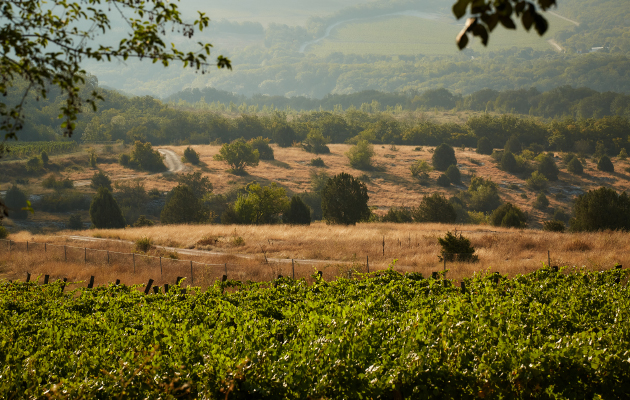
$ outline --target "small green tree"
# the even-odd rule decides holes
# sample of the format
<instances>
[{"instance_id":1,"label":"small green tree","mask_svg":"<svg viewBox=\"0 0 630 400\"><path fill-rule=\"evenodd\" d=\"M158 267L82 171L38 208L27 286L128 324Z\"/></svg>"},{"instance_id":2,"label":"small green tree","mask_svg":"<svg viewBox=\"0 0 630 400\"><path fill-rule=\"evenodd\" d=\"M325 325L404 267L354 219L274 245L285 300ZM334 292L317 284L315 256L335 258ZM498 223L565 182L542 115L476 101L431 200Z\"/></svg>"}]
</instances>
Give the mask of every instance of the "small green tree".
<instances>
[{"instance_id":1,"label":"small green tree","mask_svg":"<svg viewBox=\"0 0 630 400\"><path fill-rule=\"evenodd\" d=\"M452 233L448 230L444 238L438 238L438 242L442 248L439 258L440 261L447 261L452 262L456 261L461 262L478 262L478 256L474 254L476 250L472 245L469 239L465 238L462 234L456 231Z\"/></svg>"},{"instance_id":2,"label":"small green tree","mask_svg":"<svg viewBox=\"0 0 630 400\"><path fill-rule=\"evenodd\" d=\"M544 175L538 171L534 171L531 175L526 181L527 186L532 190L538 191L546 189L548 183L548 179Z\"/></svg>"},{"instance_id":3,"label":"small green tree","mask_svg":"<svg viewBox=\"0 0 630 400\"><path fill-rule=\"evenodd\" d=\"M522 148L521 144L517 137L513 135L507 140L507 141L504 147L505 154L506 153L518 154L521 152Z\"/></svg>"},{"instance_id":4,"label":"small green tree","mask_svg":"<svg viewBox=\"0 0 630 400\"><path fill-rule=\"evenodd\" d=\"M372 168L372 158L375 154L372 144L365 140L361 140L354 146L352 146L346 154L352 167L358 169L363 170L367 170Z\"/></svg>"},{"instance_id":5,"label":"small green tree","mask_svg":"<svg viewBox=\"0 0 630 400\"><path fill-rule=\"evenodd\" d=\"M284 212L283 217L283 221L288 224L297 225L310 225L311 221L311 208L303 202L300 196L294 195L291 199L288 209Z\"/></svg>"},{"instance_id":6,"label":"small green tree","mask_svg":"<svg viewBox=\"0 0 630 400\"><path fill-rule=\"evenodd\" d=\"M272 128L272 138L277 145L284 148L286 147L290 147L296 139L296 134L294 129L285 122L281 122L279 123L274 123L274 126Z\"/></svg>"},{"instance_id":7,"label":"small green tree","mask_svg":"<svg viewBox=\"0 0 630 400\"><path fill-rule=\"evenodd\" d=\"M92 151L91 153L90 151L89 164L91 168L96 168L97 166L97 158L96 153Z\"/></svg>"},{"instance_id":8,"label":"small green tree","mask_svg":"<svg viewBox=\"0 0 630 400\"><path fill-rule=\"evenodd\" d=\"M416 222L454 223L457 218L457 214L453 205L442 195L436 192L429 196L425 195L417 208L413 210L413 217Z\"/></svg>"},{"instance_id":9,"label":"small green tree","mask_svg":"<svg viewBox=\"0 0 630 400\"><path fill-rule=\"evenodd\" d=\"M521 228L525 228L527 224L527 216L516 206L509 202L505 203L495 210L490 216L490 222L495 226L510 227Z\"/></svg>"},{"instance_id":10,"label":"small green tree","mask_svg":"<svg viewBox=\"0 0 630 400\"><path fill-rule=\"evenodd\" d=\"M439 186L446 187L450 186L451 182L449 178L448 178L446 174L440 174L437 179L436 182Z\"/></svg>"},{"instance_id":11,"label":"small green tree","mask_svg":"<svg viewBox=\"0 0 630 400\"><path fill-rule=\"evenodd\" d=\"M600 187L599 189L590 191L579 196L575 201L573 207L574 218L571 219L570 226L572 231L597 231L609 229L626 231L630 230L630 199L625 192L619 194L613 190L605 187Z\"/></svg>"},{"instance_id":12,"label":"small green tree","mask_svg":"<svg viewBox=\"0 0 630 400\"><path fill-rule=\"evenodd\" d=\"M597 165L597 169L601 171L610 173L614 172L614 166L610 159L607 155L603 155L600 159Z\"/></svg>"},{"instance_id":13,"label":"small green tree","mask_svg":"<svg viewBox=\"0 0 630 400\"><path fill-rule=\"evenodd\" d=\"M451 183L456 184L461 184L461 173L459 169L456 165L452 165L447 168L445 175L446 173L446 175L449 179Z\"/></svg>"},{"instance_id":14,"label":"small green tree","mask_svg":"<svg viewBox=\"0 0 630 400\"><path fill-rule=\"evenodd\" d=\"M329 179L321 193L322 199L322 207L323 217L328 224L338 224L353 225L363 220L367 220L370 216L371 212L367 204L369 199L366 185L361 182L350 175L342 172L334 177Z\"/></svg>"},{"instance_id":15,"label":"small green tree","mask_svg":"<svg viewBox=\"0 0 630 400\"><path fill-rule=\"evenodd\" d=\"M249 141L253 149L259 151L259 160L274 160L274 152L269 143L270 140L260 136Z\"/></svg>"},{"instance_id":16,"label":"small green tree","mask_svg":"<svg viewBox=\"0 0 630 400\"><path fill-rule=\"evenodd\" d=\"M443 143L436 148L432 156L432 161L433 167L437 170L442 171L446 171L450 165L456 165L457 161L454 150L452 147L447 144Z\"/></svg>"},{"instance_id":17,"label":"small green tree","mask_svg":"<svg viewBox=\"0 0 630 400\"><path fill-rule=\"evenodd\" d=\"M504 152L501 161L500 165L502 170L503 170L510 173L514 173L518 172L518 164L514 156L511 152Z\"/></svg>"},{"instance_id":18,"label":"small green tree","mask_svg":"<svg viewBox=\"0 0 630 400\"><path fill-rule=\"evenodd\" d=\"M422 160L417 160L414 164L410 166L410 170L413 177L417 179L420 183L425 185L428 184L429 178L429 172L433 170L433 169L426 161Z\"/></svg>"},{"instance_id":19,"label":"small green tree","mask_svg":"<svg viewBox=\"0 0 630 400\"><path fill-rule=\"evenodd\" d=\"M91 182L90 187L94 189L97 189L101 187L107 188L110 191L112 191L112 183L110 179L110 178L101 171L97 172L95 172L91 179Z\"/></svg>"},{"instance_id":20,"label":"small green tree","mask_svg":"<svg viewBox=\"0 0 630 400\"><path fill-rule=\"evenodd\" d=\"M5 195L4 202L6 206L9 210L9 214L10 218L20 220L24 220L28 218L28 211L23 209L28 207L28 197L17 185L13 185L12 187L8 189Z\"/></svg>"},{"instance_id":21,"label":"small green tree","mask_svg":"<svg viewBox=\"0 0 630 400\"><path fill-rule=\"evenodd\" d=\"M83 230L83 225L80 214L74 214L69 217L69 220L67 224L67 228L71 230Z\"/></svg>"},{"instance_id":22,"label":"small green tree","mask_svg":"<svg viewBox=\"0 0 630 400\"><path fill-rule=\"evenodd\" d=\"M203 203L199 200L188 186L180 184L173 189L169 199L162 210L160 217L160 221L164 224L183 224L198 223L206 221L208 217Z\"/></svg>"},{"instance_id":23,"label":"small green tree","mask_svg":"<svg viewBox=\"0 0 630 400\"><path fill-rule=\"evenodd\" d=\"M567 171L573 174L580 175L583 173L583 166L579 159L578 158L574 156L567 164Z\"/></svg>"},{"instance_id":24,"label":"small green tree","mask_svg":"<svg viewBox=\"0 0 630 400\"><path fill-rule=\"evenodd\" d=\"M42 151L40 155L40 157L44 166L47 166L49 162L49 157L46 151Z\"/></svg>"},{"instance_id":25,"label":"small green tree","mask_svg":"<svg viewBox=\"0 0 630 400\"><path fill-rule=\"evenodd\" d=\"M538 166L537 171L546 177L549 181L554 181L558 180L559 171L552 156L546 153L540 162Z\"/></svg>"},{"instance_id":26,"label":"small green tree","mask_svg":"<svg viewBox=\"0 0 630 400\"><path fill-rule=\"evenodd\" d=\"M305 151L310 152L316 154L325 154L330 153L330 150L326 143L328 142L321 132L316 130L311 130L304 141L303 147Z\"/></svg>"},{"instance_id":27,"label":"small green tree","mask_svg":"<svg viewBox=\"0 0 630 400\"><path fill-rule=\"evenodd\" d=\"M413 216L412 211L406 208L401 208L391 207L388 211L381 219L382 223L383 222L406 223L413 222Z\"/></svg>"},{"instance_id":28,"label":"small green tree","mask_svg":"<svg viewBox=\"0 0 630 400\"><path fill-rule=\"evenodd\" d=\"M565 231L566 227L564 222L563 221L555 220L551 220L549 221L545 221L543 224L543 229L544 231L555 232L559 232L561 233Z\"/></svg>"},{"instance_id":29,"label":"small green tree","mask_svg":"<svg viewBox=\"0 0 630 400\"><path fill-rule=\"evenodd\" d=\"M257 183L252 183L247 186L247 193L238 197L234 204L233 209L236 214L237 219L231 223L256 224L272 224L280 222L282 213L289 207L289 201L285 189L279 186L275 182L270 185L264 187Z\"/></svg>"},{"instance_id":30,"label":"small green tree","mask_svg":"<svg viewBox=\"0 0 630 400\"><path fill-rule=\"evenodd\" d=\"M214 159L220 161L225 161L231 168L233 173L240 174L244 173L245 167L250 166L257 166L259 162L259 152L253 148L251 144L247 143L242 139L238 139L228 144L224 144L221 148L218 154L214 156Z\"/></svg>"},{"instance_id":31,"label":"small green tree","mask_svg":"<svg viewBox=\"0 0 630 400\"><path fill-rule=\"evenodd\" d=\"M494 210L501 205L501 200L498 192L498 188L497 184L488 179L487 180L481 177L473 177L470 185L464 196L471 210L481 212L489 212Z\"/></svg>"},{"instance_id":32,"label":"small green tree","mask_svg":"<svg viewBox=\"0 0 630 400\"><path fill-rule=\"evenodd\" d=\"M625 148L621 148L620 152L618 156L619 160L625 160L629 157L628 156L627 152Z\"/></svg>"},{"instance_id":33,"label":"small green tree","mask_svg":"<svg viewBox=\"0 0 630 400\"><path fill-rule=\"evenodd\" d=\"M545 194L541 192L537 197L533 205L534 208L543 210L547 208L548 207L550 203L548 199Z\"/></svg>"},{"instance_id":34,"label":"small green tree","mask_svg":"<svg viewBox=\"0 0 630 400\"><path fill-rule=\"evenodd\" d=\"M123 215L116 201L109 190L104 187L100 187L92 200L89 211L92 224L97 228L102 229L109 229L124 228L126 223Z\"/></svg>"},{"instance_id":35,"label":"small green tree","mask_svg":"<svg viewBox=\"0 0 630 400\"><path fill-rule=\"evenodd\" d=\"M193 149L189 146L184 150L184 153L182 161L187 162L194 165L198 165L200 161L199 154Z\"/></svg>"},{"instance_id":36,"label":"small green tree","mask_svg":"<svg viewBox=\"0 0 630 400\"><path fill-rule=\"evenodd\" d=\"M37 157L34 156L27 161L26 166L27 171L31 173L36 173L42 170L43 168L43 164L41 158Z\"/></svg>"},{"instance_id":37,"label":"small green tree","mask_svg":"<svg viewBox=\"0 0 630 400\"><path fill-rule=\"evenodd\" d=\"M154 150L153 149L151 143L147 142L136 141L134 145L128 165L137 167L143 170L153 172L161 172L166 171L166 167L159 152Z\"/></svg>"},{"instance_id":38,"label":"small green tree","mask_svg":"<svg viewBox=\"0 0 630 400\"><path fill-rule=\"evenodd\" d=\"M146 217L145 215L140 215L139 217L133 225L135 227L141 227L154 226L154 222Z\"/></svg>"},{"instance_id":39,"label":"small green tree","mask_svg":"<svg viewBox=\"0 0 630 400\"><path fill-rule=\"evenodd\" d=\"M192 173L179 175L177 180L179 184L188 186L193 193L198 199L202 199L213 191L213 186L208 177L202 176L201 172L197 172Z\"/></svg>"},{"instance_id":40,"label":"small green tree","mask_svg":"<svg viewBox=\"0 0 630 400\"><path fill-rule=\"evenodd\" d=\"M476 152L479 154L487 155L491 155L493 151L494 150L490 141L487 137L483 137L478 140L477 145Z\"/></svg>"}]
</instances>

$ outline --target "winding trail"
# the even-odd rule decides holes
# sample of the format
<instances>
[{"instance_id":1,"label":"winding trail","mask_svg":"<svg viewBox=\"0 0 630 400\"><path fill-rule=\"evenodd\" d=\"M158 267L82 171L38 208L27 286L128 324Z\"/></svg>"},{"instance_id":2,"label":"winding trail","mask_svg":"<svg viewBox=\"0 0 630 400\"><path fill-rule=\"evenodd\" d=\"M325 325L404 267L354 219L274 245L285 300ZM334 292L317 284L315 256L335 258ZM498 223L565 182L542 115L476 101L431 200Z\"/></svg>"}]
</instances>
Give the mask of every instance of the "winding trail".
<instances>
[{"instance_id":1,"label":"winding trail","mask_svg":"<svg viewBox=\"0 0 630 400\"><path fill-rule=\"evenodd\" d=\"M158 149L158 152L164 156L164 160L169 172L175 173L183 171L185 167L179 156L173 151L168 149Z\"/></svg>"},{"instance_id":2,"label":"winding trail","mask_svg":"<svg viewBox=\"0 0 630 400\"><path fill-rule=\"evenodd\" d=\"M580 26L580 23L576 21L570 19L560 15L552 11L547 11L548 13L566 21L567 21L577 26Z\"/></svg>"}]
</instances>

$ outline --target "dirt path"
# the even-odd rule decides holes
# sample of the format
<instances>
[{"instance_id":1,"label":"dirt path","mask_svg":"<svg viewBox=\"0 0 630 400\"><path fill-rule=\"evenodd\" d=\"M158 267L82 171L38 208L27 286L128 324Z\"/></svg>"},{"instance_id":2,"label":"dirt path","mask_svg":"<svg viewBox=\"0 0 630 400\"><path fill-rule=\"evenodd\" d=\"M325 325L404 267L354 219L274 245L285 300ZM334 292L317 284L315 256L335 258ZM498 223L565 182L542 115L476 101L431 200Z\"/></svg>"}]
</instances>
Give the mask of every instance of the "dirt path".
<instances>
[{"instance_id":1,"label":"dirt path","mask_svg":"<svg viewBox=\"0 0 630 400\"><path fill-rule=\"evenodd\" d=\"M550 11L548 11L549 14L554 15L554 16L569 22L577 26L580 26L580 23L576 21L569 19L554 12Z\"/></svg>"},{"instance_id":2,"label":"dirt path","mask_svg":"<svg viewBox=\"0 0 630 400\"><path fill-rule=\"evenodd\" d=\"M180 158L174 151L167 149L158 149L158 152L164 156L164 160L169 172L177 173L183 171L185 167Z\"/></svg>"},{"instance_id":3,"label":"dirt path","mask_svg":"<svg viewBox=\"0 0 630 400\"><path fill-rule=\"evenodd\" d=\"M563 52L564 50L554 39L550 39L546 41L555 49L559 52Z\"/></svg>"}]
</instances>

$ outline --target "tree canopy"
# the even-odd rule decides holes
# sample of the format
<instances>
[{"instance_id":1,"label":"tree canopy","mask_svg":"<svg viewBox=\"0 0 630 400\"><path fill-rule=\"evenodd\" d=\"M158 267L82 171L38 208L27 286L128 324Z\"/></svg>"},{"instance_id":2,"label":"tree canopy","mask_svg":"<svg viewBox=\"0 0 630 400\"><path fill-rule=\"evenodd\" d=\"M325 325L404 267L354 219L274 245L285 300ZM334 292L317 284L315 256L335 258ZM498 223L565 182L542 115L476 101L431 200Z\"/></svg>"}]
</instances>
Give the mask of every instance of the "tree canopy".
<instances>
[{"instance_id":1,"label":"tree canopy","mask_svg":"<svg viewBox=\"0 0 630 400\"><path fill-rule=\"evenodd\" d=\"M327 223L353 225L360 221L368 219L371 214L371 212L367 204L369 199L366 185L362 183L349 174L343 172L330 179L329 178L322 192L322 203L323 216Z\"/></svg>"}]
</instances>

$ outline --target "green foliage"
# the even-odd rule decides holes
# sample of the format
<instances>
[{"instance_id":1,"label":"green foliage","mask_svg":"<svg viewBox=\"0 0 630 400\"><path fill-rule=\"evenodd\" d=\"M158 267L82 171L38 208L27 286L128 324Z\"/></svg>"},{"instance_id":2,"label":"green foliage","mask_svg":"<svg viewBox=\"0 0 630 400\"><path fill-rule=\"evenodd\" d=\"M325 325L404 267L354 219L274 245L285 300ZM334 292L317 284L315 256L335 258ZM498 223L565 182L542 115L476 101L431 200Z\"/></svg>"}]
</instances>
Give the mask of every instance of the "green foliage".
<instances>
[{"instance_id":1,"label":"green foliage","mask_svg":"<svg viewBox=\"0 0 630 400\"><path fill-rule=\"evenodd\" d=\"M491 212L501 205L501 200L498 193L498 186L493 182L480 177L473 177L470 185L466 192L463 195L469 208L473 211L486 212Z\"/></svg>"},{"instance_id":2,"label":"green foliage","mask_svg":"<svg viewBox=\"0 0 630 400\"><path fill-rule=\"evenodd\" d=\"M103 187L109 190L110 191L112 191L112 184L110 179L106 174L101 171L97 172L95 172L91 179L91 182L90 187L94 189L99 189L97 188Z\"/></svg>"},{"instance_id":3,"label":"green foliage","mask_svg":"<svg viewBox=\"0 0 630 400\"><path fill-rule=\"evenodd\" d=\"M234 210L237 216L237 221L232 223L253 224L268 224L279 223L281 219L281 215L289 206L289 200L284 189L274 182L267 186L262 186L256 183L249 184L246 189L247 193L238 197L234 205Z\"/></svg>"},{"instance_id":4,"label":"green foliage","mask_svg":"<svg viewBox=\"0 0 630 400\"><path fill-rule=\"evenodd\" d=\"M501 161L500 165L501 169L507 172L514 173L518 172L519 168L516 160L514 156L511 152L504 152Z\"/></svg>"},{"instance_id":5,"label":"green foliage","mask_svg":"<svg viewBox=\"0 0 630 400\"><path fill-rule=\"evenodd\" d=\"M456 160L454 149L450 146L448 144L442 143L435 150L432 156L432 161L433 167L437 170L442 171L446 171L450 165L457 165L457 158Z\"/></svg>"},{"instance_id":6,"label":"green foliage","mask_svg":"<svg viewBox=\"0 0 630 400\"><path fill-rule=\"evenodd\" d=\"M193 149L189 146L184 150L183 160L181 161L187 162L194 165L198 165L200 161L199 154Z\"/></svg>"},{"instance_id":7,"label":"green foliage","mask_svg":"<svg viewBox=\"0 0 630 400\"><path fill-rule=\"evenodd\" d=\"M429 196L425 195L417 208L413 210L413 217L416 222L428 222L449 223L453 223L456 221L457 215L455 208L442 194L436 192Z\"/></svg>"},{"instance_id":8,"label":"green foliage","mask_svg":"<svg viewBox=\"0 0 630 400\"><path fill-rule=\"evenodd\" d=\"M564 222L559 220L552 220L548 221L543 222L543 230L545 231L554 232L558 232L563 233L566 229L566 227Z\"/></svg>"},{"instance_id":9,"label":"green foliage","mask_svg":"<svg viewBox=\"0 0 630 400\"><path fill-rule=\"evenodd\" d=\"M542 209L546 209L549 205L549 201L546 196L542 191L541 193L539 193L533 205L534 208L544 210Z\"/></svg>"},{"instance_id":10,"label":"green foliage","mask_svg":"<svg viewBox=\"0 0 630 400\"><path fill-rule=\"evenodd\" d=\"M183 224L200 223L205 222L208 218L206 209L201 201L188 186L180 184L172 190L166 203L160 214L160 221L164 224Z\"/></svg>"},{"instance_id":11,"label":"green foliage","mask_svg":"<svg viewBox=\"0 0 630 400\"><path fill-rule=\"evenodd\" d=\"M140 215L152 211L154 215L158 214L159 210L151 210L148 208L149 198L148 194L147 194L142 180L136 179L137 180L125 181L121 181L114 183L115 191L114 195L127 223L133 225Z\"/></svg>"},{"instance_id":12,"label":"green foliage","mask_svg":"<svg viewBox=\"0 0 630 400\"><path fill-rule=\"evenodd\" d=\"M527 224L527 218L526 214L521 211L518 207L509 202L505 203L495 210L490 216L490 223L495 226L509 227L518 228L525 228Z\"/></svg>"},{"instance_id":13,"label":"green foliage","mask_svg":"<svg viewBox=\"0 0 630 400\"><path fill-rule=\"evenodd\" d=\"M442 238L438 238L438 242L441 247L439 259L441 261L445 260L449 262L479 262L478 256L475 253L475 249L468 238L464 237L460 231L459 235L457 231L453 232L447 231L446 235Z\"/></svg>"},{"instance_id":14,"label":"green foliage","mask_svg":"<svg viewBox=\"0 0 630 400\"><path fill-rule=\"evenodd\" d=\"M274 152L269 144L269 140L260 136L249 141L249 142L254 150L257 150L259 153L259 160L274 160Z\"/></svg>"},{"instance_id":15,"label":"green foliage","mask_svg":"<svg viewBox=\"0 0 630 400\"><path fill-rule=\"evenodd\" d=\"M364 170L368 170L372 168L371 160L375 153L372 144L365 140L360 140L356 145L352 146L346 154L352 167L357 169Z\"/></svg>"},{"instance_id":16,"label":"green foliage","mask_svg":"<svg viewBox=\"0 0 630 400\"><path fill-rule=\"evenodd\" d=\"M367 204L369 199L366 185L361 182L350 175L342 172L328 180L321 193L322 201L321 201L323 216L324 220L329 224L338 224L353 225L361 221L367 220L370 216L371 212Z\"/></svg>"},{"instance_id":17,"label":"green foliage","mask_svg":"<svg viewBox=\"0 0 630 400\"><path fill-rule=\"evenodd\" d=\"M148 237L143 237L141 238L136 240L134 245L135 251L140 252L146 253L152 248L153 242L152 244L152 239Z\"/></svg>"},{"instance_id":18,"label":"green foliage","mask_svg":"<svg viewBox=\"0 0 630 400\"><path fill-rule=\"evenodd\" d=\"M544 155L538 166L537 171L538 172L543 175L550 181L554 181L558 180L558 175L559 171L552 156L548 155Z\"/></svg>"},{"instance_id":19,"label":"green foliage","mask_svg":"<svg viewBox=\"0 0 630 400\"><path fill-rule=\"evenodd\" d=\"M122 153L119 157L119 164L122 166L126 167L130 166L131 158L129 154Z\"/></svg>"},{"instance_id":20,"label":"green foliage","mask_svg":"<svg viewBox=\"0 0 630 400\"><path fill-rule=\"evenodd\" d=\"M152 149L151 143L147 142L135 141L129 162L129 166L137 166L139 169L152 172L162 172L167 169L159 152Z\"/></svg>"},{"instance_id":21,"label":"green foliage","mask_svg":"<svg viewBox=\"0 0 630 400\"><path fill-rule=\"evenodd\" d=\"M28 218L28 211L22 209L28 207L28 199L26 193L19 189L17 185L12 185L7 191L4 198L4 203L9 210L9 214L10 218L18 220L24 220Z\"/></svg>"},{"instance_id":22,"label":"green foliage","mask_svg":"<svg viewBox=\"0 0 630 400\"><path fill-rule=\"evenodd\" d=\"M67 225L67 229L72 230L83 230L83 223L80 214L75 214L70 216Z\"/></svg>"},{"instance_id":23,"label":"green foliage","mask_svg":"<svg viewBox=\"0 0 630 400\"><path fill-rule=\"evenodd\" d=\"M309 165L317 167L324 167L326 166L324 160L320 157L313 159L309 162Z\"/></svg>"},{"instance_id":24,"label":"green foliage","mask_svg":"<svg viewBox=\"0 0 630 400\"><path fill-rule=\"evenodd\" d=\"M322 201L320 192L305 192L299 195L304 202L304 203L308 205L311 210L311 221L318 221L323 219Z\"/></svg>"},{"instance_id":25,"label":"green foliage","mask_svg":"<svg viewBox=\"0 0 630 400\"><path fill-rule=\"evenodd\" d=\"M621 148L620 153L618 155L619 160L625 160L629 157L628 156L627 152L625 148Z\"/></svg>"},{"instance_id":26,"label":"green foliage","mask_svg":"<svg viewBox=\"0 0 630 400\"><path fill-rule=\"evenodd\" d=\"M583 173L583 166L579 159L578 158L574 156L567 164L567 171L573 174L580 175Z\"/></svg>"},{"instance_id":27,"label":"green foliage","mask_svg":"<svg viewBox=\"0 0 630 400\"><path fill-rule=\"evenodd\" d=\"M186 174L182 174L178 175L177 180L179 184L187 186L193 193L197 198L201 199L208 195L212 193L213 189L213 185L212 184L207 176L202 176L201 172L197 172Z\"/></svg>"},{"instance_id":28,"label":"green foliage","mask_svg":"<svg viewBox=\"0 0 630 400\"><path fill-rule=\"evenodd\" d=\"M0 239L6 239L9 235L9 231L2 225L0 225Z\"/></svg>"},{"instance_id":29,"label":"green foliage","mask_svg":"<svg viewBox=\"0 0 630 400\"><path fill-rule=\"evenodd\" d=\"M91 200L89 196L77 191L65 191L61 192L57 192L43 195L39 200L34 203L33 207L38 210L55 213L62 212L75 212L79 210L87 210L90 208Z\"/></svg>"},{"instance_id":30,"label":"green foliage","mask_svg":"<svg viewBox=\"0 0 630 400\"><path fill-rule=\"evenodd\" d=\"M328 141L326 139L320 131L311 130L304 141L304 145L303 146L305 151L310 152L316 154L326 154L330 153L330 149L327 145Z\"/></svg>"},{"instance_id":31,"label":"green foliage","mask_svg":"<svg viewBox=\"0 0 630 400\"><path fill-rule=\"evenodd\" d=\"M566 211L560 208L558 208L554 210L553 216L553 220L559 220L563 222L568 223L571 217Z\"/></svg>"},{"instance_id":32,"label":"green foliage","mask_svg":"<svg viewBox=\"0 0 630 400\"><path fill-rule=\"evenodd\" d=\"M461 173L459 169L456 165L452 165L447 168L447 169L445 173L451 183L456 184L461 184Z\"/></svg>"},{"instance_id":33,"label":"green foliage","mask_svg":"<svg viewBox=\"0 0 630 400\"><path fill-rule=\"evenodd\" d=\"M411 173L413 177L417 179L422 184L428 184L429 178L429 172L433 170L433 169L426 161L422 160L418 160L410 166Z\"/></svg>"},{"instance_id":34,"label":"green foliage","mask_svg":"<svg viewBox=\"0 0 630 400\"><path fill-rule=\"evenodd\" d=\"M44 150L41 151L40 157L44 166L47 166L49 162L49 158L48 153Z\"/></svg>"},{"instance_id":35,"label":"green foliage","mask_svg":"<svg viewBox=\"0 0 630 400\"><path fill-rule=\"evenodd\" d=\"M31 173L36 173L40 172L43 168L43 164L41 158L36 156L33 156L27 161L26 166L27 171Z\"/></svg>"},{"instance_id":36,"label":"green foliage","mask_svg":"<svg viewBox=\"0 0 630 400\"><path fill-rule=\"evenodd\" d=\"M259 152L253 148L251 144L247 143L243 139L238 139L229 144L224 144L221 148L218 154L214 156L214 160L223 161L230 165L234 173L243 173L246 166L257 166L259 162Z\"/></svg>"},{"instance_id":37,"label":"green foliage","mask_svg":"<svg viewBox=\"0 0 630 400\"><path fill-rule=\"evenodd\" d=\"M42 182L42 187L46 188L58 190L67 189L73 188L73 182L69 178L61 179L57 180L54 174L51 174L45 178Z\"/></svg>"},{"instance_id":38,"label":"green foliage","mask_svg":"<svg viewBox=\"0 0 630 400\"><path fill-rule=\"evenodd\" d=\"M325 171L319 172L311 171L310 176L311 187L314 193L321 193L327 184L331 176Z\"/></svg>"},{"instance_id":39,"label":"green foliage","mask_svg":"<svg viewBox=\"0 0 630 400\"><path fill-rule=\"evenodd\" d=\"M610 159L607 155L603 155L600 159L597 165L597 169L604 172L608 172L610 173L614 172L614 166Z\"/></svg>"},{"instance_id":40,"label":"green foliage","mask_svg":"<svg viewBox=\"0 0 630 400\"><path fill-rule=\"evenodd\" d=\"M154 226L154 222L146 217L145 215L140 215L138 219L134 222L133 226L136 227L141 227Z\"/></svg>"},{"instance_id":41,"label":"green foliage","mask_svg":"<svg viewBox=\"0 0 630 400\"><path fill-rule=\"evenodd\" d=\"M283 217L283 222L294 225L310 225L311 221L311 210L309 206L302 200L300 196L294 195L291 199L288 209L284 212Z\"/></svg>"},{"instance_id":42,"label":"green foliage","mask_svg":"<svg viewBox=\"0 0 630 400\"><path fill-rule=\"evenodd\" d=\"M546 189L548 184L548 180L543 174L538 171L534 171L531 175L526 181L527 186L532 190L536 191L540 191Z\"/></svg>"},{"instance_id":43,"label":"green foliage","mask_svg":"<svg viewBox=\"0 0 630 400\"><path fill-rule=\"evenodd\" d=\"M412 211L406 208L401 208L391 207L388 211L381 219L382 223L383 222L406 223L413 222L413 216Z\"/></svg>"},{"instance_id":44,"label":"green foliage","mask_svg":"<svg viewBox=\"0 0 630 400\"><path fill-rule=\"evenodd\" d=\"M89 166L92 168L96 168L97 166L97 157L96 153L92 151L91 153L90 151L89 162Z\"/></svg>"},{"instance_id":45,"label":"green foliage","mask_svg":"<svg viewBox=\"0 0 630 400\"><path fill-rule=\"evenodd\" d=\"M517 137L513 135L507 140L507 141L504 147L505 154L506 153L518 154L521 152L522 148L521 144Z\"/></svg>"},{"instance_id":46,"label":"green foliage","mask_svg":"<svg viewBox=\"0 0 630 400\"><path fill-rule=\"evenodd\" d=\"M293 128L285 122L276 122L272 130L272 138L277 145L284 148L291 146L296 139L296 134Z\"/></svg>"},{"instance_id":47,"label":"green foliage","mask_svg":"<svg viewBox=\"0 0 630 400\"><path fill-rule=\"evenodd\" d=\"M109 190L104 187L100 187L95 196L94 196L90 205L90 216L92 224L99 229L109 229L124 228L126 223L122 213L116 201Z\"/></svg>"},{"instance_id":48,"label":"green foliage","mask_svg":"<svg viewBox=\"0 0 630 400\"><path fill-rule=\"evenodd\" d=\"M3 157L10 158L24 158L39 155L43 162L42 152L45 152L47 156L54 154L61 154L75 152L79 147L76 141L60 141L38 142L37 141L21 142L21 141L7 146L10 153L2 155Z\"/></svg>"},{"instance_id":49,"label":"green foliage","mask_svg":"<svg viewBox=\"0 0 630 400\"><path fill-rule=\"evenodd\" d=\"M481 137L480 139L479 137L477 144L476 151L478 154L487 155L491 155L494 150L492 144L488 138L486 137Z\"/></svg>"},{"instance_id":50,"label":"green foliage","mask_svg":"<svg viewBox=\"0 0 630 400\"><path fill-rule=\"evenodd\" d=\"M625 192L619 194L613 190L605 187L601 187L596 190L591 190L586 193L579 196L575 201L573 207L573 217L570 223L571 230L576 232L581 231L621 230L625 231L630 230L630 199Z\"/></svg>"},{"instance_id":51,"label":"green foliage","mask_svg":"<svg viewBox=\"0 0 630 400\"><path fill-rule=\"evenodd\" d=\"M436 182L439 186L446 187L450 186L451 182L447 175L445 174L440 174L437 179Z\"/></svg>"}]
</instances>

